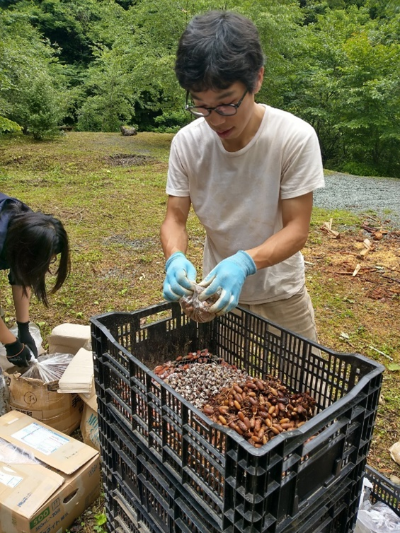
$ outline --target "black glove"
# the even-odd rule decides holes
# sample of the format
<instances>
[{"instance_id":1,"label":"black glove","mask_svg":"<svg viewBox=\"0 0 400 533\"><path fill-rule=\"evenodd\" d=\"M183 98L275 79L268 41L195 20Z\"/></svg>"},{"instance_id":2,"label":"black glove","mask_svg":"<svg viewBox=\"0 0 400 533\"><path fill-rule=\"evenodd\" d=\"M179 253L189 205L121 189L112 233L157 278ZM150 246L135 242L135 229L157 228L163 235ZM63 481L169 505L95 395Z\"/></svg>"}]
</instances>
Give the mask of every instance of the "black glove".
<instances>
[{"instance_id":1,"label":"black glove","mask_svg":"<svg viewBox=\"0 0 400 533\"><path fill-rule=\"evenodd\" d=\"M38 355L38 351L34 340L29 330L29 321L24 323L20 322L17 321L18 329L18 339L23 343L29 347L35 357L39 356Z\"/></svg>"},{"instance_id":2,"label":"black glove","mask_svg":"<svg viewBox=\"0 0 400 533\"><path fill-rule=\"evenodd\" d=\"M16 341L12 343L6 344L5 345L6 352L8 361L14 365L22 367L28 366L28 363L31 358L31 353L29 348L25 344L21 343L19 339L16 339Z\"/></svg>"}]
</instances>

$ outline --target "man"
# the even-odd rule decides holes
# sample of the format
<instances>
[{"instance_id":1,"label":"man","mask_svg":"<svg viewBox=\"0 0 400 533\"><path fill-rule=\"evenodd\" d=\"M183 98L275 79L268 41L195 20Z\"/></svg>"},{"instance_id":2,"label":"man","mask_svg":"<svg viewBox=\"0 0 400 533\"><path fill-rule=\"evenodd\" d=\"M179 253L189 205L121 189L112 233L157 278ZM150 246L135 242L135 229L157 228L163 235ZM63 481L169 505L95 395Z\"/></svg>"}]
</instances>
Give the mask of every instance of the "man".
<instances>
[{"instance_id":1,"label":"man","mask_svg":"<svg viewBox=\"0 0 400 533\"><path fill-rule=\"evenodd\" d=\"M212 11L193 18L182 35L178 46L175 70L180 85L187 91L186 109L198 118L178 132L171 145L167 186L168 202L166 216L161 229L161 241L167 261L163 295L167 300L176 301L192 292L197 272L186 256L188 241L186 224L191 204L206 231L203 267L206 276L200 284L205 288L200 297L204 300L217 293L219 298L209 311L224 314L239 305L312 340L317 340L313 309L305 286L304 261L300 251L307 239L315 189L325 186L318 138L312 127L300 119L286 112L254 102L262 84L264 71L264 58L257 30L251 21L235 13L226 11Z\"/></svg>"}]
</instances>

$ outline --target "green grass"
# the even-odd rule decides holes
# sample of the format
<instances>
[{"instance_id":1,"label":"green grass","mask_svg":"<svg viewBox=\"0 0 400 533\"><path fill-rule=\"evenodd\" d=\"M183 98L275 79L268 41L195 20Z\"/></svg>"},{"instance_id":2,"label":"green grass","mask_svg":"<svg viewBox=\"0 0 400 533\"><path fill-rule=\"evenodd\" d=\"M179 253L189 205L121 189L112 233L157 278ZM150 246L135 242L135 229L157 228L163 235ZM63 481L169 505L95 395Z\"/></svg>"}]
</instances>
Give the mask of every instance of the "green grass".
<instances>
[{"instance_id":1,"label":"green grass","mask_svg":"<svg viewBox=\"0 0 400 533\"><path fill-rule=\"evenodd\" d=\"M88 324L91 316L117 310L134 310L161 302L164 273L164 259L159 239L159 230L165 213L166 203L165 184L171 134L140 133L133 137L124 137L119 134L91 133L68 133L55 142L35 142L21 135L0 138L0 191L19 198L33 208L58 216L65 224L70 238L72 253L72 272L62 289L50 298L49 309L33 300L31 308L31 319L40 325L45 347L51 329L62 322ZM399 298L394 297L376 301L366 296L372 285L363 278L339 275L341 255L348 252L355 256L354 245L360 238L363 216L340 210L327 210L314 208L309 238L304 250L305 260L312 264L307 266L306 281L316 312L316 319L321 344L333 349L361 353L386 365L391 361L374 350L371 346L393 358L393 363L400 363L400 335L398 331ZM190 236L188 256L201 271L204 231L192 212L187 223ZM399 371L385 372L383 393L390 416L400 411L400 398L398 390ZM6 273L0 272L1 303L6 309L6 319L12 326L14 315ZM334 221L332 228L342 234L338 244L319 229L330 218ZM385 464L391 464L387 450L393 435L386 433L380 453ZM377 424L383 434L387 425L386 411L381 406ZM121 162L135 157L138 164L118 165L118 157Z\"/></svg>"}]
</instances>

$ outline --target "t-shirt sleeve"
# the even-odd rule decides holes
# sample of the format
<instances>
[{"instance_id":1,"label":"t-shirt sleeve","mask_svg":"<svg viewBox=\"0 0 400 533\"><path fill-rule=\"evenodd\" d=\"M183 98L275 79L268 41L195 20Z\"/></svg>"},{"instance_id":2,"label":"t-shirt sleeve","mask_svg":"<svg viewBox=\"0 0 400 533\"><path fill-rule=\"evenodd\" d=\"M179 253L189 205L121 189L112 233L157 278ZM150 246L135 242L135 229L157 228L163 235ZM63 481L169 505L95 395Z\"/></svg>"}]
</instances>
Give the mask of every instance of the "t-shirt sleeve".
<instances>
[{"instance_id":1,"label":"t-shirt sleeve","mask_svg":"<svg viewBox=\"0 0 400 533\"><path fill-rule=\"evenodd\" d=\"M321 152L317 135L314 129L308 125L307 131L298 131L293 135L285 148L282 167L281 186L281 199L288 199L303 195L325 186Z\"/></svg>"},{"instance_id":2,"label":"t-shirt sleeve","mask_svg":"<svg viewBox=\"0 0 400 533\"><path fill-rule=\"evenodd\" d=\"M190 196L189 187L189 181L187 173L179 153L179 142L176 136L175 136L171 144L171 148L169 158L168 174L167 178L166 193L171 196L184 197Z\"/></svg>"}]
</instances>

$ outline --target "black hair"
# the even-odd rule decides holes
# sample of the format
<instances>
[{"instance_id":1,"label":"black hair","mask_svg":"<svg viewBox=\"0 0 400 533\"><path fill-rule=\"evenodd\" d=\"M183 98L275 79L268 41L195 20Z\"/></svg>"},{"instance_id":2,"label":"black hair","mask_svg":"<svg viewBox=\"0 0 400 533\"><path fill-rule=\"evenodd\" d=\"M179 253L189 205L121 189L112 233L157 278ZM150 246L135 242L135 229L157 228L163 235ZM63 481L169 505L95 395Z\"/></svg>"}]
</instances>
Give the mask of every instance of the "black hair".
<instances>
[{"instance_id":1,"label":"black hair","mask_svg":"<svg viewBox=\"0 0 400 533\"><path fill-rule=\"evenodd\" d=\"M236 13L228 11L210 11L202 15L195 16L190 22L180 38L176 56L175 71L179 84L188 91L200 92L211 89L216 90L226 89L234 83L238 81L242 82L250 93L254 92L259 71L264 64L264 57L257 28L250 20Z\"/></svg>"},{"instance_id":2,"label":"black hair","mask_svg":"<svg viewBox=\"0 0 400 533\"><path fill-rule=\"evenodd\" d=\"M11 271L14 284L23 286L26 292L27 287L31 288L36 297L47 306L48 304L45 277L50 270L50 265L55 257L60 254L57 270L55 271L56 281L50 293L54 293L62 286L70 271L70 254L68 237L63 225L58 219L44 213L28 211L29 212L17 212L11 216L4 245L5 255Z\"/></svg>"}]
</instances>

